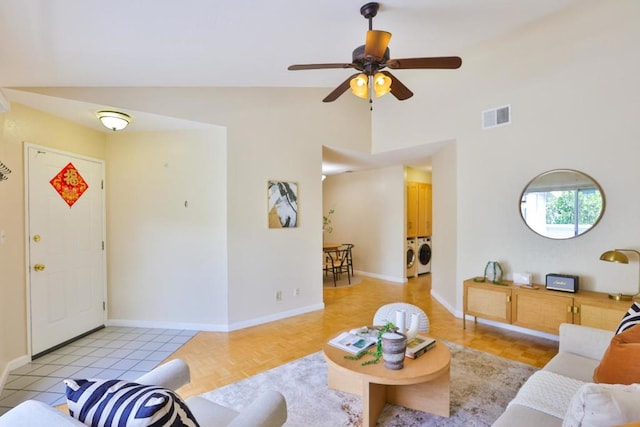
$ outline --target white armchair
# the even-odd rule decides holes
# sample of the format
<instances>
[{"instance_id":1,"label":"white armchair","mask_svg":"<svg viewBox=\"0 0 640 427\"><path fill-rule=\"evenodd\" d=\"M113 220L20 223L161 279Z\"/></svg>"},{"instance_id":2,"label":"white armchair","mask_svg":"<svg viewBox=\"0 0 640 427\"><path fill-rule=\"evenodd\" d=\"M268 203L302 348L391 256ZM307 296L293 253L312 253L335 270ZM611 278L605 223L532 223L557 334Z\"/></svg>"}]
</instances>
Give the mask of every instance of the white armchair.
<instances>
[{"instance_id":1,"label":"white armchair","mask_svg":"<svg viewBox=\"0 0 640 427\"><path fill-rule=\"evenodd\" d=\"M263 426L268 427L281 427L287 419L287 410L285 398L282 394L276 391L268 391L239 412L197 396L186 399L186 403L201 427L212 426L245 427ZM81 427L85 425L57 409L38 401L28 400L15 407L0 417L0 427ZM174 390L190 382L190 373L188 365L182 359L175 359L158 367L134 381L144 385L155 385Z\"/></svg>"}]
</instances>

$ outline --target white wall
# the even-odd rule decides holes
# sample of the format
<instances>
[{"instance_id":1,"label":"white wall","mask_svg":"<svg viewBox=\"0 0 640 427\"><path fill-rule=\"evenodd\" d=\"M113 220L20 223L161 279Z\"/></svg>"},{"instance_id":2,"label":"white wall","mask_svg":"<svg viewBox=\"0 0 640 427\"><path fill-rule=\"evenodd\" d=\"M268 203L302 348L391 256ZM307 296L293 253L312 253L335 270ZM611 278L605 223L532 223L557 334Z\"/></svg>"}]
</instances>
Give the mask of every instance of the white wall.
<instances>
[{"instance_id":1,"label":"white wall","mask_svg":"<svg viewBox=\"0 0 640 427\"><path fill-rule=\"evenodd\" d=\"M455 274L456 294L441 290L447 303L460 309L462 279L480 274L489 259L504 263L508 278L513 271L530 271L539 283L548 272L579 274L583 288L604 291L633 291L638 272L635 266L610 265L597 260L602 251L615 247L640 247L640 230L637 223L640 199L633 196L634 183L640 182L638 112L640 108L640 60L636 53L640 32L640 1L615 0L606 2L588 1L492 44L462 54L463 64L460 70L403 70L401 78L417 95L402 103L388 96L376 101L370 129L370 113L356 97L343 97L331 105L319 102L327 94L325 89L179 88L64 88L40 90L49 94L228 127L228 277L230 326L238 327L318 307L322 305L320 263L322 192L320 178L322 145L376 152L445 141L456 141L455 155L445 151L433 166L434 210L434 282L439 292ZM518 212L518 199L523 186L539 172L559 167L580 169L597 179L604 189L607 205L603 220L585 236L567 241L554 241L539 237L524 227ZM300 185L301 226L293 230L269 230L266 226L266 183L268 179L296 180ZM513 125L486 131L480 130L480 111L510 103L513 108ZM438 224L443 214L456 216L455 249L448 239L441 253L437 242L447 237ZM443 193L456 187L456 201L446 201L454 212L441 212L436 204ZM275 291L283 289L284 301L275 303ZM301 287L301 297L292 297L294 287Z\"/></svg>"},{"instance_id":2,"label":"white wall","mask_svg":"<svg viewBox=\"0 0 640 427\"><path fill-rule=\"evenodd\" d=\"M325 89L247 88L50 88L33 90L44 94L189 120L225 127L227 131L227 200L226 204L227 232L227 291L228 329L234 329L323 308L321 263L322 237L322 194L321 179L322 145L326 144L370 153L371 134L369 105L354 97L343 97L330 105L320 101L327 95ZM294 229L267 229L267 180L297 181L299 188L299 227ZM125 319L135 319L140 316L130 304L120 300L124 308L111 307ZM193 169L195 181L209 178L209 169ZM276 291L282 291L283 301L276 301ZM175 317L168 312L167 321L175 321ZM294 296L295 288L300 288L300 296ZM152 241L141 244L152 246Z\"/></svg>"},{"instance_id":3,"label":"white wall","mask_svg":"<svg viewBox=\"0 0 640 427\"><path fill-rule=\"evenodd\" d=\"M404 170L401 165L379 169L328 176L323 183L323 211L326 215L330 208L336 211L331 217L333 230L330 234L325 232L324 241L332 243L353 242L354 269L361 274L397 282L404 282L405 244L404 238L405 222L405 197Z\"/></svg>"},{"instance_id":4,"label":"white wall","mask_svg":"<svg viewBox=\"0 0 640 427\"><path fill-rule=\"evenodd\" d=\"M459 214L457 206L457 146L455 142L450 142L433 156L432 165L434 173L432 177L432 197L433 219L432 248L432 295L451 311L455 311L457 292L457 282L456 278L457 264L457 221Z\"/></svg>"},{"instance_id":5,"label":"white wall","mask_svg":"<svg viewBox=\"0 0 640 427\"><path fill-rule=\"evenodd\" d=\"M124 132L108 136L106 148L107 170L107 237L109 319L112 324L136 322L143 324L183 323L193 327L201 324L204 329L225 329L228 321L227 304L227 200L226 129L213 126L211 130L160 132Z\"/></svg>"},{"instance_id":6,"label":"white wall","mask_svg":"<svg viewBox=\"0 0 640 427\"><path fill-rule=\"evenodd\" d=\"M450 280L450 273L436 267L443 264L456 269L456 296L439 290L450 305L461 311L461 288L463 279L481 274L487 261L498 260L505 266L508 279L514 271L533 273L535 282L542 283L547 272L579 274L581 287L604 292L633 292L637 285L637 265L623 266L598 261L600 253L615 247L640 248L640 228L637 223L640 200L633 195L634 184L640 182L640 170L636 165L640 152L640 127L637 117L640 107L640 86L636 83L640 70L640 58L635 53L640 35L640 3L630 0L608 2L586 2L502 40L464 54L462 67L455 78L429 76L425 85L412 88L416 94L414 105L397 103L388 111L380 106L374 112L375 140L391 135L398 141L437 141L448 135L457 141L456 162L448 157L434 163L434 235L438 233L443 212L438 204L442 192L457 186L457 247L443 253L437 239L434 243L434 282L438 288ZM519 195L528 181L539 173L556 168L574 168L591 175L603 186L607 204L603 219L592 231L576 239L558 241L542 238L525 228L518 211ZM481 110L507 104L513 105L513 121L511 125L484 131L480 127ZM455 168L455 177L441 173L439 168ZM439 105L456 119L443 118ZM447 108L453 101L456 111ZM435 86L445 89L433 92Z\"/></svg>"}]
</instances>

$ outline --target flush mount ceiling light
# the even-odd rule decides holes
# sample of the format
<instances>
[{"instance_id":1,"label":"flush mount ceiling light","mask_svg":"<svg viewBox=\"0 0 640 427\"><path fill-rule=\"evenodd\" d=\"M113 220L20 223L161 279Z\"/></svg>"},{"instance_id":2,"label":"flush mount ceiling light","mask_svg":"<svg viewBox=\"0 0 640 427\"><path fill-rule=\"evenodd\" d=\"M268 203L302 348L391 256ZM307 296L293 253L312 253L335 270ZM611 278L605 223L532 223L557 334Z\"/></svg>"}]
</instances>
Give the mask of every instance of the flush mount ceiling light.
<instances>
[{"instance_id":1,"label":"flush mount ceiling light","mask_svg":"<svg viewBox=\"0 0 640 427\"><path fill-rule=\"evenodd\" d=\"M114 131L124 130L128 125L131 121L131 117L127 114L113 111L98 111L96 114L97 116L105 127Z\"/></svg>"}]
</instances>

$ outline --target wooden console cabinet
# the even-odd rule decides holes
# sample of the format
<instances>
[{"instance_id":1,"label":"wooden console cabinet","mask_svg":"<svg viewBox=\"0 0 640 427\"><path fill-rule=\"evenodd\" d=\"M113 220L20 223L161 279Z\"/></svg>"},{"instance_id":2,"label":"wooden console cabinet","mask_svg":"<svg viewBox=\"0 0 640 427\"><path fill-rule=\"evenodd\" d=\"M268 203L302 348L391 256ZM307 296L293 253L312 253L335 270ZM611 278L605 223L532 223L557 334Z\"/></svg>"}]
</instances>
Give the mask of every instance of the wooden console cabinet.
<instances>
[{"instance_id":1,"label":"wooden console cabinet","mask_svg":"<svg viewBox=\"0 0 640 427\"><path fill-rule=\"evenodd\" d=\"M590 291L579 291L575 293L548 290L542 285L535 285L535 290L519 286L507 281L497 284L486 282L477 282L470 279L464 281L463 310L463 327L466 327L466 315L474 316L476 322L478 317L557 335L560 323L572 323L610 330L614 330L631 305L631 301L618 301L609 299L607 294Z\"/></svg>"}]
</instances>

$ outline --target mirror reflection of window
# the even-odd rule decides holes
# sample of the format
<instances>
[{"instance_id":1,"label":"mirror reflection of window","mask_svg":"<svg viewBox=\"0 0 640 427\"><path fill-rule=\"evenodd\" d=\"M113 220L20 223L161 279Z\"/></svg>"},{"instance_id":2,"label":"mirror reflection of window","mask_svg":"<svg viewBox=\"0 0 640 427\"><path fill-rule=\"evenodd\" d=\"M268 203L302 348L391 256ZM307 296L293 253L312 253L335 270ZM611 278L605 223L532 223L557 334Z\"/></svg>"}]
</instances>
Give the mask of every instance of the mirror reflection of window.
<instances>
[{"instance_id":1,"label":"mirror reflection of window","mask_svg":"<svg viewBox=\"0 0 640 427\"><path fill-rule=\"evenodd\" d=\"M588 231L599 221L604 211L604 198L601 188L592 178L580 172L571 170L554 170L539 175L530 182L522 193L520 207L522 218L532 231L545 237L556 239L566 239L575 237Z\"/></svg>"}]
</instances>

